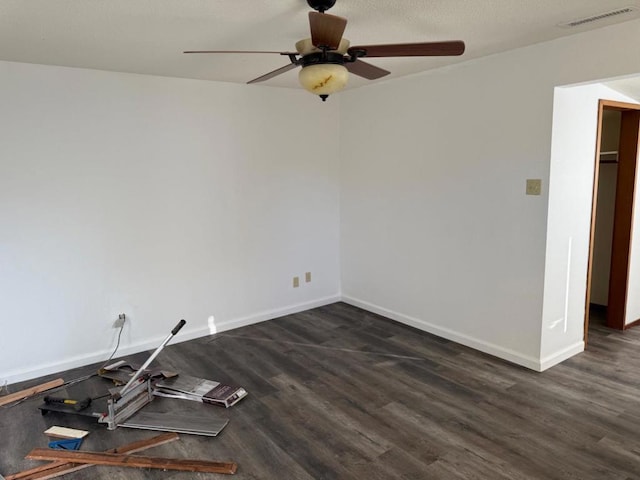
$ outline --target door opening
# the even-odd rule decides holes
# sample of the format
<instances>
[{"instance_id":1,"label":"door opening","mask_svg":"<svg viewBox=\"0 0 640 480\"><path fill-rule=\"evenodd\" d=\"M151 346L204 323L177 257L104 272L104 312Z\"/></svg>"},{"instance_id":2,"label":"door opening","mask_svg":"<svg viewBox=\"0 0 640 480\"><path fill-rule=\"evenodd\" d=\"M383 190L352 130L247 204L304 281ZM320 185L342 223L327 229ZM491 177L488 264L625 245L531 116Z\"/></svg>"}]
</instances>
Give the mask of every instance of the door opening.
<instances>
[{"instance_id":1,"label":"door opening","mask_svg":"<svg viewBox=\"0 0 640 480\"><path fill-rule=\"evenodd\" d=\"M633 220L634 199L638 156L638 143L640 127L640 105L604 100L599 101L597 138L588 267L584 335L585 345L588 339L588 329L592 304L599 305L606 309L606 327L623 330L636 322L627 323L626 312ZM611 150L613 144L617 150Z\"/></svg>"}]
</instances>

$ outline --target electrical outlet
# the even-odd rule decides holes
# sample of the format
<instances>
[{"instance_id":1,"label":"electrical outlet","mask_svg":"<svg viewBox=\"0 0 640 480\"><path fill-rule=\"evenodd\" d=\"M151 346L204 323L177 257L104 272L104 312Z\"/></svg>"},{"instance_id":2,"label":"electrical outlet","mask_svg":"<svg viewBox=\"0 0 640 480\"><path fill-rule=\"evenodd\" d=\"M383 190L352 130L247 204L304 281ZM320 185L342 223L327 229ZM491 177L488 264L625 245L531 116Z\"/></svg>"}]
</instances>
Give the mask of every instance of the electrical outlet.
<instances>
[{"instance_id":1,"label":"electrical outlet","mask_svg":"<svg viewBox=\"0 0 640 480\"><path fill-rule=\"evenodd\" d=\"M305 275L305 282L307 283L311 282L311 272L306 272Z\"/></svg>"},{"instance_id":2,"label":"electrical outlet","mask_svg":"<svg viewBox=\"0 0 640 480\"><path fill-rule=\"evenodd\" d=\"M113 328L121 328L124 326L126 319L126 315L123 313L122 313L118 315L118 319L116 319L113 323Z\"/></svg>"},{"instance_id":3,"label":"electrical outlet","mask_svg":"<svg viewBox=\"0 0 640 480\"><path fill-rule=\"evenodd\" d=\"M298 288L300 283L299 279L300 278L296 276L294 277L293 278L293 286L294 288Z\"/></svg>"}]
</instances>

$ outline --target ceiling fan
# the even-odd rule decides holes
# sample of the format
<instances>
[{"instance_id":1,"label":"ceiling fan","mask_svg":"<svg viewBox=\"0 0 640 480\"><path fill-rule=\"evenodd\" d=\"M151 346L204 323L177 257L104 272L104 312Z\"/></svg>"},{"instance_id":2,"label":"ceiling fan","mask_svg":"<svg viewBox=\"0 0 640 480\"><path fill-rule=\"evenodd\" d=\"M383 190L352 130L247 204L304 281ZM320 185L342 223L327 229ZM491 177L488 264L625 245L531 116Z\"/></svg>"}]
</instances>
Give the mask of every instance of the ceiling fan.
<instances>
[{"instance_id":1,"label":"ceiling fan","mask_svg":"<svg viewBox=\"0 0 640 480\"><path fill-rule=\"evenodd\" d=\"M362 60L363 57L443 56L454 56L464 54L465 44L461 41L452 41L350 46L350 42L342 36L346 27L347 19L324 12L334 6L337 0L307 0L308 5L316 11L309 13L311 38L301 40L296 43L296 52L248 51L185 51L184 54L203 53L263 53L284 55L289 57L290 63L282 67L247 82L250 84L264 81L298 67L302 67L299 76L300 83L306 90L319 96L324 102L330 94L343 90L347 83L350 72L369 80L374 80L389 74L390 72Z\"/></svg>"}]
</instances>

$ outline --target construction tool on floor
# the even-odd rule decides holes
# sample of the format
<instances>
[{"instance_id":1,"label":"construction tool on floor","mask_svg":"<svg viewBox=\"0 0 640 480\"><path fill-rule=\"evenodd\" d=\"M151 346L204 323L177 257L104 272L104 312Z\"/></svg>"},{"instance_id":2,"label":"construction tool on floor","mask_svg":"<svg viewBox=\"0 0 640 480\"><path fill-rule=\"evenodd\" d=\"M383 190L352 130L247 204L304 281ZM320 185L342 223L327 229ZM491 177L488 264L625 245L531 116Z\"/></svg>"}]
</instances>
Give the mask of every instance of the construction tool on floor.
<instances>
[{"instance_id":1,"label":"construction tool on floor","mask_svg":"<svg viewBox=\"0 0 640 480\"><path fill-rule=\"evenodd\" d=\"M58 399L50 400L39 407L44 414L51 411L95 417L99 423L106 424L109 430L114 430L119 427L175 432L207 436L216 436L228 423L228 419L222 419L200 414L140 412L141 410L153 400L154 380L154 370L146 370L151 363L186 323L185 319L181 320L159 346L152 353L147 360L131 377L122 388L111 388L107 394L92 398L90 403L87 399ZM115 362L114 369L119 362ZM167 377L163 372L162 376Z\"/></svg>"},{"instance_id":2,"label":"construction tool on floor","mask_svg":"<svg viewBox=\"0 0 640 480\"><path fill-rule=\"evenodd\" d=\"M168 343L179 331L186 323L186 322L183 318L174 328L171 332L165 339L162 343L151 355L148 359L136 373L129 381L120 391L117 396L121 396L134 387L132 386L139 377L143 374L145 370L157 356Z\"/></svg>"},{"instance_id":3,"label":"construction tool on floor","mask_svg":"<svg viewBox=\"0 0 640 480\"><path fill-rule=\"evenodd\" d=\"M99 422L107 424L109 430L113 430L119 427L165 431L216 437L227 424L229 419L222 419L199 415L182 413L178 414L139 411L153 399L153 388L151 374L146 369L170 340L187 323L182 319L161 344L121 390L111 389L112 394L107 403L108 412L100 418Z\"/></svg>"},{"instance_id":4,"label":"construction tool on floor","mask_svg":"<svg viewBox=\"0 0 640 480\"><path fill-rule=\"evenodd\" d=\"M80 411L85 409L90 406L92 402L92 398L88 397L80 399L65 398L49 396L45 396L44 399L45 404L52 405L50 404L63 405L72 408L76 411Z\"/></svg>"},{"instance_id":5,"label":"construction tool on floor","mask_svg":"<svg viewBox=\"0 0 640 480\"><path fill-rule=\"evenodd\" d=\"M108 424L108 429L115 429L118 423L123 421L136 413L152 400L150 376L146 369L164 347L178 332L186 324L186 320L181 320L157 349L153 352L149 358L121 390L110 390L106 395L90 398L62 398L50 396L46 398L43 404L38 407L44 415L50 412L67 413L98 418L99 422ZM109 396L108 400L102 399Z\"/></svg>"},{"instance_id":6,"label":"construction tool on floor","mask_svg":"<svg viewBox=\"0 0 640 480\"><path fill-rule=\"evenodd\" d=\"M43 415L53 412L98 418L99 418L106 409L106 401L96 401L97 399L101 399L105 396L101 396L93 398L86 398L77 400L61 398L53 400L45 401L37 407ZM70 402L66 404L65 400Z\"/></svg>"},{"instance_id":7,"label":"construction tool on floor","mask_svg":"<svg viewBox=\"0 0 640 480\"><path fill-rule=\"evenodd\" d=\"M168 343L179 331L186 323L183 318L172 330L162 343L156 349L122 389L110 389L111 394L107 401L107 412L100 417L98 421L101 423L106 423L109 430L114 430L121 424L134 415L153 399L152 391L151 378L148 374L145 374L145 370Z\"/></svg>"}]
</instances>

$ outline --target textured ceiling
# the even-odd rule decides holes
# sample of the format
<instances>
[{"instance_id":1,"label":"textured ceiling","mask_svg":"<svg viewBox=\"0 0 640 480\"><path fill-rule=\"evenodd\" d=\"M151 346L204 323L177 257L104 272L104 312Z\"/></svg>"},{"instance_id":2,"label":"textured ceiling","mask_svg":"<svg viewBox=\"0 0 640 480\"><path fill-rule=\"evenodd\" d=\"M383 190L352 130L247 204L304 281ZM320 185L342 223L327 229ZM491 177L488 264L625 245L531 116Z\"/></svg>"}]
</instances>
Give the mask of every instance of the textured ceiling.
<instances>
[{"instance_id":1,"label":"textured ceiling","mask_svg":"<svg viewBox=\"0 0 640 480\"><path fill-rule=\"evenodd\" d=\"M182 50L257 50L292 51L296 41L309 36L307 13L311 10L304 0L0 0L0 60L56 65L136 73L243 83L288 63L288 58L277 55L253 54L225 55L184 55ZM468 47L463 57L430 59L426 58L371 59L367 61L393 72L388 79L572 34L640 17L640 11L569 29L556 26L561 23L632 5L638 6L638 0L339 0L329 13L346 17L349 21L345 34L352 44L399 43L462 39ZM298 88L296 69L263 83L267 85ZM352 76L348 89L367 84L366 80Z\"/></svg>"}]
</instances>

